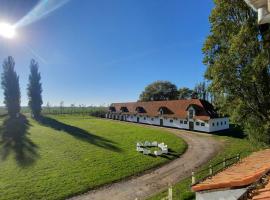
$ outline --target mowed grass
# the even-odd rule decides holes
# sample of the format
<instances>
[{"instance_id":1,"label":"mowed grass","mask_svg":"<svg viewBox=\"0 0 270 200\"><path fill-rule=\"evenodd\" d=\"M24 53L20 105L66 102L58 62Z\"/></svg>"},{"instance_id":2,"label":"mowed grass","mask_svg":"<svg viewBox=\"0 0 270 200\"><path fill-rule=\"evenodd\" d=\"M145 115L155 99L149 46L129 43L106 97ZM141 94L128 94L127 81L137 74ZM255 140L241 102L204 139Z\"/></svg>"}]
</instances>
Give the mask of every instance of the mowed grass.
<instances>
[{"instance_id":1,"label":"mowed grass","mask_svg":"<svg viewBox=\"0 0 270 200\"><path fill-rule=\"evenodd\" d=\"M199 170L205 169L209 167L209 165L213 165L215 164L223 161L223 158L228 158L236 156L238 154L240 154L242 158L243 158L249 155L253 152L258 151L267 147L256 144L251 143L239 129L230 129L232 130L215 133L214 137L217 141L218 140L224 144L223 150L219 152L216 156L205 165L200 168ZM195 198L195 193L191 191L191 176L190 176L173 186L173 199L176 200L194 200ZM168 193L167 191L162 191L164 192L159 193L148 199L149 200L159 200L165 197L169 194Z\"/></svg>"},{"instance_id":2,"label":"mowed grass","mask_svg":"<svg viewBox=\"0 0 270 200\"><path fill-rule=\"evenodd\" d=\"M163 130L159 130L152 128L138 126L133 124L94 118L92 117L64 115L65 116L48 116L45 120L39 123L33 120L29 119L29 125L27 140L22 144L23 148L12 148L1 146L2 159L0 165L0 199L6 200L33 199L64 199L68 197L88 191L89 189L127 177L170 161L185 151L186 145L184 141L170 133ZM146 141L144 140L162 142L166 143L173 153L167 157L159 157L145 156L137 152L135 146L137 141ZM4 151L8 156L3 158ZM23 155L20 150L25 151Z\"/></svg>"}]
</instances>

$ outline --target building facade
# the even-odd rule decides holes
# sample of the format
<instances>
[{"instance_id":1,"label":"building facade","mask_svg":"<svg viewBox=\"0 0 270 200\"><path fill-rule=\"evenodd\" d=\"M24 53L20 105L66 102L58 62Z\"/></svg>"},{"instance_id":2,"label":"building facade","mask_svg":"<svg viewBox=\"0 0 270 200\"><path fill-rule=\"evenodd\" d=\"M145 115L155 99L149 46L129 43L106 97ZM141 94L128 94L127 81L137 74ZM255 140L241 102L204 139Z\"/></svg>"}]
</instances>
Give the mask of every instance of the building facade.
<instances>
[{"instance_id":1,"label":"building facade","mask_svg":"<svg viewBox=\"0 0 270 200\"><path fill-rule=\"evenodd\" d=\"M203 100L197 99L189 99L187 100L156 101L144 102L114 103L110 106L107 115L106 113L106 118L117 120L139 123L183 129L190 130L205 132L212 132L224 130L229 128L229 119L226 117L219 117L214 108L209 102Z\"/></svg>"}]
</instances>

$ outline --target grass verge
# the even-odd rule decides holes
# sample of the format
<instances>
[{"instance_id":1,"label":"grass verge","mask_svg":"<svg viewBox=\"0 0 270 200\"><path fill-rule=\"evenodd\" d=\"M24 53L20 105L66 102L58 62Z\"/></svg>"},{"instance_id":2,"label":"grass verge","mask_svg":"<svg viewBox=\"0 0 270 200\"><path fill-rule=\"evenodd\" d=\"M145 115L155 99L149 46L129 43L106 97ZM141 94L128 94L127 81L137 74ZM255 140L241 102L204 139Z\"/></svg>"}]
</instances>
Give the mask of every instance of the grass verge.
<instances>
[{"instance_id":1,"label":"grass verge","mask_svg":"<svg viewBox=\"0 0 270 200\"><path fill-rule=\"evenodd\" d=\"M224 149L217 155L205 165L203 166L198 170L207 168L209 165L221 162L223 158L235 156L236 156L239 152L242 158L247 156L253 152L256 151L263 149L265 147L258 145L252 144L239 129L233 128L233 129L229 131L225 131L217 133L214 137L218 140L224 143ZM190 189L191 181L191 177L189 177L179 182L179 183L173 186L173 199L176 200L191 200L195 199L195 193L193 193ZM163 191L148 199L149 200L160 200L165 197L166 197L167 193L167 191Z\"/></svg>"}]
</instances>

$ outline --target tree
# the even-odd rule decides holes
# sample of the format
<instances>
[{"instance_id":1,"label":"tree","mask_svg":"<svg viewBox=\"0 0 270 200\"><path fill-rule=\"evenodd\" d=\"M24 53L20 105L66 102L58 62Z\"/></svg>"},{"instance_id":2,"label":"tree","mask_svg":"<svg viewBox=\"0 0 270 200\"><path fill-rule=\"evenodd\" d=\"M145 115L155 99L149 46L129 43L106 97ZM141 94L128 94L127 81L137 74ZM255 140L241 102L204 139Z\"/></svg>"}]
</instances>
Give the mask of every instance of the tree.
<instances>
[{"instance_id":1,"label":"tree","mask_svg":"<svg viewBox=\"0 0 270 200\"><path fill-rule=\"evenodd\" d=\"M178 93L176 85L175 85L168 81L156 81L146 87L144 91L141 94L139 98L140 98L140 101L154 101L169 100L173 100L178 99Z\"/></svg>"},{"instance_id":2,"label":"tree","mask_svg":"<svg viewBox=\"0 0 270 200\"><path fill-rule=\"evenodd\" d=\"M29 81L27 91L28 89L28 100L29 98L28 106L30 107L32 114L33 117L36 118L40 117L41 112L42 108L43 101L42 100L42 91L41 76L39 71L39 67L38 63L34 60L31 60L30 65L30 70Z\"/></svg>"},{"instance_id":3,"label":"tree","mask_svg":"<svg viewBox=\"0 0 270 200\"><path fill-rule=\"evenodd\" d=\"M64 101L60 101L60 107L59 105L60 111L60 113L63 114L64 110Z\"/></svg>"},{"instance_id":4,"label":"tree","mask_svg":"<svg viewBox=\"0 0 270 200\"><path fill-rule=\"evenodd\" d=\"M179 88L178 92L179 94L179 99L190 99L191 98L194 91L186 87L182 87L184 88Z\"/></svg>"},{"instance_id":5,"label":"tree","mask_svg":"<svg viewBox=\"0 0 270 200\"><path fill-rule=\"evenodd\" d=\"M21 109L20 104L20 97L19 78L17 74L14 69L15 65L14 59L10 56L8 58L4 60L3 66L3 70L1 80L2 78L1 84L4 91L4 103L7 109L8 113L8 115L12 118L14 118L19 117L20 109Z\"/></svg>"},{"instance_id":6,"label":"tree","mask_svg":"<svg viewBox=\"0 0 270 200\"><path fill-rule=\"evenodd\" d=\"M215 7L212 12L210 18L211 28L211 32L206 40L203 49L204 55L204 62L207 66L205 77L211 81L210 89L215 95L215 101L218 102L224 113L230 114L233 122L241 125L251 140L266 143L270 143L270 58L269 54L270 40L269 42L270 34L269 25L257 26L257 14L252 9L248 7L244 1L232 0L215 0Z\"/></svg>"},{"instance_id":7,"label":"tree","mask_svg":"<svg viewBox=\"0 0 270 200\"><path fill-rule=\"evenodd\" d=\"M50 115L51 111L50 113L51 107L51 106L49 102L47 102L46 106L47 110L47 114L48 112Z\"/></svg>"},{"instance_id":8,"label":"tree","mask_svg":"<svg viewBox=\"0 0 270 200\"><path fill-rule=\"evenodd\" d=\"M207 90L208 90L205 82L201 82L199 83L195 86L194 91L197 95L197 98L205 100L209 100L208 99L209 94Z\"/></svg>"}]
</instances>

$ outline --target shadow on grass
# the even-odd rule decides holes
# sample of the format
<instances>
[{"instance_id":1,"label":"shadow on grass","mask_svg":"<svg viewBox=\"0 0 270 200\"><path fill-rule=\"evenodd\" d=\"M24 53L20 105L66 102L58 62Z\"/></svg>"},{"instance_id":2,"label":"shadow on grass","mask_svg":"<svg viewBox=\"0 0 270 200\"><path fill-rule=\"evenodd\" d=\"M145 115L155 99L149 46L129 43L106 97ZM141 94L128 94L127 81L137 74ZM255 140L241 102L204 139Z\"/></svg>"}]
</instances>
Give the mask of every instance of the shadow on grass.
<instances>
[{"instance_id":1,"label":"shadow on grass","mask_svg":"<svg viewBox=\"0 0 270 200\"><path fill-rule=\"evenodd\" d=\"M230 125L230 129L216 132L213 134L220 136L226 136L236 138L243 139L247 137L247 136L239 126L235 125Z\"/></svg>"},{"instance_id":2,"label":"shadow on grass","mask_svg":"<svg viewBox=\"0 0 270 200\"><path fill-rule=\"evenodd\" d=\"M117 152L121 152L121 150L120 148L116 146L115 142L112 141L107 139L100 136L95 135L88 132L84 130L74 126L69 125L52 118L46 116L42 116L36 120L43 125L51 128L58 131L63 131L71 135L77 139L88 142L89 143L105 149Z\"/></svg>"},{"instance_id":3,"label":"shadow on grass","mask_svg":"<svg viewBox=\"0 0 270 200\"><path fill-rule=\"evenodd\" d=\"M39 156L37 152L37 145L32 142L27 136L29 134L28 130L30 125L28 120L27 119L24 115L21 115L17 118L11 118L7 116L5 117L2 125L0 129L1 138L0 142L1 148L1 158L2 160L6 160L8 156L12 153L14 153L16 161L18 165L23 167L28 166L34 163Z\"/></svg>"}]
</instances>

